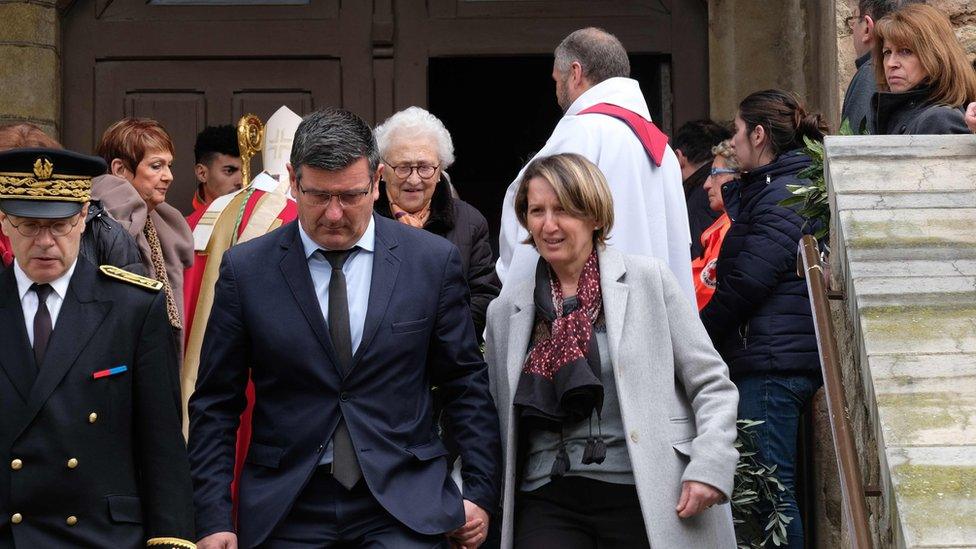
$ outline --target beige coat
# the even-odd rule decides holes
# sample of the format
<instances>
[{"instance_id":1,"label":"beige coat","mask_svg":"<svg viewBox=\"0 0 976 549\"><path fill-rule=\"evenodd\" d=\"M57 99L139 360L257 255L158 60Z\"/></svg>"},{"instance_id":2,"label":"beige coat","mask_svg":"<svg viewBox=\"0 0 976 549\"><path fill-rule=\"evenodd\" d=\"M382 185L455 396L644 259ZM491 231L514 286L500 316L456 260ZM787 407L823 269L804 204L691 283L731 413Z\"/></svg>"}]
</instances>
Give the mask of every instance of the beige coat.
<instances>
[{"instance_id":1,"label":"beige coat","mask_svg":"<svg viewBox=\"0 0 976 549\"><path fill-rule=\"evenodd\" d=\"M153 272L150 256L149 244L143 232L148 214L152 219L159 237L167 273L181 317L185 323L185 315L183 311L183 287L184 269L192 266L194 257L194 247L192 234L183 215L173 207L165 203L160 204L149 214L145 203L131 184L124 179L111 175L103 175L93 180L92 198L99 201L112 218L119 222L135 239L141 252L143 265L148 273Z\"/></svg>"},{"instance_id":2,"label":"beige coat","mask_svg":"<svg viewBox=\"0 0 976 549\"><path fill-rule=\"evenodd\" d=\"M717 505L690 519L679 519L675 511L684 480L700 481L718 488L727 498L731 493L738 454L734 447L738 393L702 325L667 266L652 258L625 255L610 248L599 253L601 286L610 351L630 458L650 546L656 549L687 548L732 548L735 540L729 503ZM513 544L514 498L519 482L516 464L518 425L512 403L529 342L535 314L533 300L534 280L513 281L489 307L486 334L486 358L489 366L491 389L498 408L505 464L501 548L508 549Z\"/></svg>"}]
</instances>

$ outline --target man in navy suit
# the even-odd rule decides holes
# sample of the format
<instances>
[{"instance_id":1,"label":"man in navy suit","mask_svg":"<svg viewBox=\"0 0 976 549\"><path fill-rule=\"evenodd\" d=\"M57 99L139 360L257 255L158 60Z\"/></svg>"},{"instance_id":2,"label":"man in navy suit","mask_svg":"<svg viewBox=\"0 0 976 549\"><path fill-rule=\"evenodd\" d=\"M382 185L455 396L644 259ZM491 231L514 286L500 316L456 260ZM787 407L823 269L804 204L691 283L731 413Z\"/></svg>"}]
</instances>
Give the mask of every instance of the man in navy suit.
<instances>
[{"instance_id":1,"label":"man in navy suit","mask_svg":"<svg viewBox=\"0 0 976 549\"><path fill-rule=\"evenodd\" d=\"M489 393L487 369L480 353L468 307L468 293L457 248L439 237L372 214L382 168L371 129L358 116L340 109L328 109L306 116L296 132L288 171L300 219L270 234L232 248L224 256L202 352L196 390L190 401L189 453L195 488L196 522L199 548L360 546L408 548L446 547L449 538L457 545L475 548L485 540L490 514L498 506L501 469L497 413ZM235 535L230 489L234 464L235 440L249 369L256 391L251 442L239 487L239 508ZM431 385L444 395L443 413L460 449L464 498L448 475L447 450L437 434L432 411Z\"/></svg>"}]
</instances>

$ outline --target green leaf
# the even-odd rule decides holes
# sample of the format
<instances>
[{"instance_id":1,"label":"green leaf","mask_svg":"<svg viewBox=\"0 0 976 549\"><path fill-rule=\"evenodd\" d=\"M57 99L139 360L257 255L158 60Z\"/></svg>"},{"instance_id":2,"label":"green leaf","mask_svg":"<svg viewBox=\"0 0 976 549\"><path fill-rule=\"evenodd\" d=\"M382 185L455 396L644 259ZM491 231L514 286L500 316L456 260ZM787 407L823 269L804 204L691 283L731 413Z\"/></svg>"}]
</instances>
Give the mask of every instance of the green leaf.
<instances>
[{"instance_id":1,"label":"green leaf","mask_svg":"<svg viewBox=\"0 0 976 549\"><path fill-rule=\"evenodd\" d=\"M850 136L855 134L853 130L849 119L844 119L839 129L839 134L845 136Z\"/></svg>"},{"instance_id":2,"label":"green leaf","mask_svg":"<svg viewBox=\"0 0 976 549\"><path fill-rule=\"evenodd\" d=\"M807 201L806 197L802 196L792 196L786 198L779 202L779 206L790 208L796 206L803 205Z\"/></svg>"}]
</instances>

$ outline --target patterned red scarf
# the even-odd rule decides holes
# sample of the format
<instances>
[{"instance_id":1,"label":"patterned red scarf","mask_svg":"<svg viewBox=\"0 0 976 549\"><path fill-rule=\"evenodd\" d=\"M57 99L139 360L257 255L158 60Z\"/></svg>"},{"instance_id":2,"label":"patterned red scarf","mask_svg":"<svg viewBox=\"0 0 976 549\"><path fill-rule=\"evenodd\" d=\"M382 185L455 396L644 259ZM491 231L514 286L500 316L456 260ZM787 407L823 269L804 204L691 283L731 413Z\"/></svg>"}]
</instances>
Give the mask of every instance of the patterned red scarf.
<instances>
[{"instance_id":1,"label":"patterned red scarf","mask_svg":"<svg viewBox=\"0 0 976 549\"><path fill-rule=\"evenodd\" d=\"M562 367L581 359L586 359L589 346L593 331L593 324L599 316L602 308L602 295L600 285L597 253L595 248L585 263L580 276L577 293L578 307L567 315L563 311L563 297L560 283L550 268L549 272L554 319L545 318L537 314L536 323L542 322L548 325L548 335L537 339L523 367L523 373L541 376L551 381Z\"/></svg>"}]
</instances>

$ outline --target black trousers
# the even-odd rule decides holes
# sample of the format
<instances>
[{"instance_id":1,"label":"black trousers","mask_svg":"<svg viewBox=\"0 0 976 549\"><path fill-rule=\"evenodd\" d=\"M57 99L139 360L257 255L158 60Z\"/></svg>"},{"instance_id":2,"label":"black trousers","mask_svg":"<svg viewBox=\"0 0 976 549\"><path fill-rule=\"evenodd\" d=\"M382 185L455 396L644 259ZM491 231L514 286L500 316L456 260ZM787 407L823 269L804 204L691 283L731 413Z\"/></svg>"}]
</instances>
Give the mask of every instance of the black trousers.
<instances>
[{"instance_id":1,"label":"black trousers","mask_svg":"<svg viewBox=\"0 0 976 549\"><path fill-rule=\"evenodd\" d=\"M275 528L261 547L267 549L358 548L383 549L442 549L448 547L445 536L420 534L406 527L386 511L374 498L362 480L351 490L347 490L335 481L327 466L319 466L287 515Z\"/></svg>"},{"instance_id":2,"label":"black trousers","mask_svg":"<svg viewBox=\"0 0 976 549\"><path fill-rule=\"evenodd\" d=\"M516 498L515 513L514 547L520 549L629 549L650 548L635 486L601 482L583 477L567 476L554 480L533 492L519 492Z\"/></svg>"}]
</instances>

